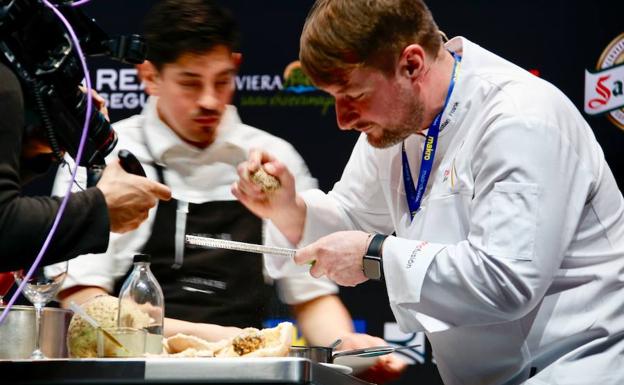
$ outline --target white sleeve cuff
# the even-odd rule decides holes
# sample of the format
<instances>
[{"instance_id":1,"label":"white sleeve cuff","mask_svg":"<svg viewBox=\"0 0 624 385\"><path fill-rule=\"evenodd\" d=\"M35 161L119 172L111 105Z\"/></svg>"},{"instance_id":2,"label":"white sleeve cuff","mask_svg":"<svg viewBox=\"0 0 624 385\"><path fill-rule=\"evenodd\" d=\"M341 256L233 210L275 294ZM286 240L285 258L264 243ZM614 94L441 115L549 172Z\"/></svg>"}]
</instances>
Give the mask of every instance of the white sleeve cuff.
<instances>
[{"instance_id":1,"label":"white sleeve cuff","mask_svg":"<svg viewBox=\"0 0 624 385\"><path fill-rule=\"evenodd\" d=\"M278 293L281 300L288 305L292 305L299 304L326 295L334 294L338 293L338 286L325 277L316 279L309 274L310 267L306 265L301 266L294 263L294 259L291 257L269 254L265 254L264 258L266 270L271 277L277 280ZM269 220L264 227L264 244L272 246L285 247L290 248L294 247L278 229Z\"/></svg>"},{"instance_id":2,"label":"white sleeve cuff","mask_svg":"<svg viewBox=\"0 0 624 385\"><path fill-rule=\"evenodd\" d=\"M383 262L384 272L391 308L402 331L412 331L425 330L429 332L435 332L449 329L451 325L417 311L416 306L420 301L422 287L429 267L438 253L445 249L446 245L431 243L425 241L411 240L390 236L385 241L383 247Z\"/></svg>"},{"instance_id":3,"label":"white sleeve cuff","mask_svg":"<svg viewBox=\"0 0 624 385\"><path fill-rule=\"evenodd\" d=\"M111 257L106 254L85 254L70 260L68 266L68 273L61 288L63 290L76 286L94 286L101 287L109 293L113 293L115 279L116 277L103 260Z\"/></svg>"},{"instance_id":4,"label":"white sleeve cuff","mask_svg":"<svg viewBox=\"0 0 624 385\"><path fill-rule=\"evenodd\" d=\"M327 295L338 294L338 289L337 285L325 277L317 279L313 277L307 271L306 273L285 277L277 281L278 293L281 300L288 305L294 305L302 303Z\"/></svg>"},{"instance_id":5,"label":"white sleeve cuff","mask_svg":"<svg viewBox=\"0 0 624 385\"><path fill-rule=\"evenodd\" d=\"M346 230L350 229L341 212L331 198L321 190L315 189L306 191L300 195L306 204L306 217L302 239L298 246L301 247L312 243L322 237L338 231Z\"/></svg>"},{"instance_id":6,"label":"white sleeve cuff","mask_svg":"<svg viewBox=\"0 0 624 385\"><path fill-rule=\"evenodd\" d=\"M280 279L288 276L306 273L309 271L309 266L305 265L303 266L297 265L292 257L280 255L268 254L264 254L264 260L266 271L272 279ZM266 221L264 228L264 245L291 248L295 247L293 246L271 221Z\"/></svg>"}]
</instances>

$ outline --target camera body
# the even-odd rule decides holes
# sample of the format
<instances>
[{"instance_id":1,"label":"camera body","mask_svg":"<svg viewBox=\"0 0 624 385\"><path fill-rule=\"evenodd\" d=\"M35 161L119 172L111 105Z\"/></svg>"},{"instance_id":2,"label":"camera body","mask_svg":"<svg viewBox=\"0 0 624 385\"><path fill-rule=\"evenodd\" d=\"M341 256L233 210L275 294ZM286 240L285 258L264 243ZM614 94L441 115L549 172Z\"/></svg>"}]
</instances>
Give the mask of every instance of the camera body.
<instances>
[{"instance_id":1,"label":"camera body","mask_svg":"<svg viewBox=\"0 0 624 385\"><path fill-rule=\"evenodd\" d=\"M78 149L87 107L87 95L79 88L84 76L77 50L66 28L56 15L40 0L0 0L0 58L17 76L23 88L25 107L26 136L37 136L47 140L59 162L64 150L75 159ZM59 0L50 0L73 28L85 56L108 56L130 64L142 63L145 57L146 48L143 39L137 35L110 38L93 20L88 18L79 8L71 6L71 2ZM88 168L105 166L104 159L116 145L117 137L109 123L97 109L93 109L89 117L89 131L80 165Z\"/></svg>"}]
</instances>

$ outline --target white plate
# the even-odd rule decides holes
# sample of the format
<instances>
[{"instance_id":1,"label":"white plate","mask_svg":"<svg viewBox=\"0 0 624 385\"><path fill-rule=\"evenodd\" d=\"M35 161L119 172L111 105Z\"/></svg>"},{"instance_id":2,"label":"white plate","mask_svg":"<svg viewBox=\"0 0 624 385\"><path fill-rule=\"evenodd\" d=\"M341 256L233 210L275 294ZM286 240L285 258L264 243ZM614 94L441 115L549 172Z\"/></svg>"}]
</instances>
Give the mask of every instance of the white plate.
<instances>
[{"instance_id":1,"label":"white plate","mask_svg":"<svg viewBox=\"0 0 624 385\"><path fill-rule=\"evenodd\" d=\"M340 356L342 357L337 357L333 360L336 364L343 365L349 367L353 370L353 374L356 375L368 369L374 365L377 361L377 357L369 357L347 356Z\"/></svg>"},{"instance_id":2,"label":"white plate","mask_svg":"<svg viewBox=\"0 0 624 385\"><path fill-rule=\"evenodd\" d=\"M321 365L331 368L340 372L344 374L350 374L354 371L353 370L351 367L343 365L337 364L324 363L320 363L320 365Z\"/></svg>"}]
</instances>

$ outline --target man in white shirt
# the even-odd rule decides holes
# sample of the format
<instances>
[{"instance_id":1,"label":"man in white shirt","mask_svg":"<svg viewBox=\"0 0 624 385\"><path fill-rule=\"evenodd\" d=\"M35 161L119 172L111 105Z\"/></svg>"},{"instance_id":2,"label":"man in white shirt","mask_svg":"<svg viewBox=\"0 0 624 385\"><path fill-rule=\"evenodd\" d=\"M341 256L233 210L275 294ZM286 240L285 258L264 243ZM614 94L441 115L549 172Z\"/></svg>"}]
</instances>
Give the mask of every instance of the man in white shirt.
<instances>
[{"instance_id":1,"label":"man in white shirt","mask_svg":"<svg viewBox=\"0 0 624 385\"><path fill-rule=\"evenodd\" d=\"M253 243L262 243L263 222L233 197L229 187L238 178L236 166L245 160L251 148L264 148L279 156L293 171L295 189L299 191L318 187L303 160L291 145L281 139L242 123L230 102L234 91L234 78L241 56L234 53L238 31L229 13L207 0L166 0L157 4L147 16L145 26L149 60L138 68L150 99L141 114L115 124L119 139L118 148L130 150L140 161L150 179L158 180L171 188L173 199L150 211L148 220L135 231L112 239L104 256L84 255L70 262L69 273L60 296L66 306L71 300L81 303L98 294L117 292L131 266L133 253L149 253L152 258L151 269L163 288L166 305L165 335L182 332L212 339L224 338L239 331L218 326L261 327L267 304L262 255L227 250L184 247L184 234L198 234ZM368 335L354 333L350 315L337 296L337 286L329 280L318 281L305 272L290 275L277 281L282 300L292 306L298 325L308 342L315 345L328 345L339 337L343 340L340 350L383 345L383 340ZM379 378L391 379L404 370L406 365L395 357L386 356L372 369ZM284 244L285 240L276 237L265 239L269 243Z\"/></svg>"},{"instance_id":2,"label":"man in white shirt","mask_svg":"<svg viewBox=\"0 0 624 385\"><path fill-rule=\"evenodd\" d=\"M294 260L301 265L315 259L311 274L318 277L325 275L339 284L353 286L371 278L385 279L392 309L403 331L425 331L430 341L444 384L624 384L624 201L593 133L573 104L558 89L462 37L454 38L445 44L429 10L421 0L390 0L367 2L318 0L309 16L302 34L300 58L305 71L317 85L335 96L337 118L341 129L354 129L363 132L339 181L328 195L314 189L297 195L290 187L292 178L285 165L267 154L255 151L240 168L240 180L233 185L233 193L256 214L271 220L272 225L293 243L303 247ZM261 166L286 186L267 198L246 176ZM273 257L274 277L295 269L290 262Z\"/></svg>"}]
</instances>

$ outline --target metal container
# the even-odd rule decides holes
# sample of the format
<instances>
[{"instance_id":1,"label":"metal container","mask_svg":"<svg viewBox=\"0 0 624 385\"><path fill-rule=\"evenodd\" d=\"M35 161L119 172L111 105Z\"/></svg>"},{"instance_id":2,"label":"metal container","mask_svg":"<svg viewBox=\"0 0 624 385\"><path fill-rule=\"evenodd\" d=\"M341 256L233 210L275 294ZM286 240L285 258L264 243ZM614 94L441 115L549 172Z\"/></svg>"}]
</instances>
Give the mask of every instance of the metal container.
<instances>
[{"instance_id":1,"label":"metal container","mask_svg":"<svg viewBox=\"0 0 624 385\"><path fill-rule=\"evenodd\" d=\"M8 316L0 326L0 359L25 359L30 357L35 345L35 309L31 306L13 306L10 310ZM69 310L53 308L44 308L42 313L41 334L41 349L48 358L68 358L68 353L66 343L67 330L73 313ZM4 310L4 307L0 307L0 312Z\"/></svg>"},{"instance_id":2,"label":"metal container","mask_svg":"<svg viewBox=\"0 0 624 385\"><path fill-rule=\"evenodd\" d=\"M333 349L330 347L321 347L315 346L309 347L295 346L291 346L289 353L289 357L293 357L306 358L313 362L320 363L333 363Z\"/></svg>"}]
</instances>

